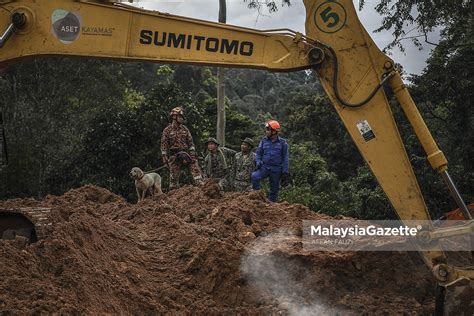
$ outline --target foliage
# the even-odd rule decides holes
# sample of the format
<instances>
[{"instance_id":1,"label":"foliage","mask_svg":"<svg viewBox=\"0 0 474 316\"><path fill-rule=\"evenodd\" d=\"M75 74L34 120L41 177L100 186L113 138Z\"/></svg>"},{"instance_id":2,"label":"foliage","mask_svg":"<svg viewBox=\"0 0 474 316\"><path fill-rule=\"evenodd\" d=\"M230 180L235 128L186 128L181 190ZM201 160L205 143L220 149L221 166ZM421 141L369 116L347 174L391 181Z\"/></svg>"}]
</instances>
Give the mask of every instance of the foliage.
<instances>
[{"instance_id":1,"label":"foliage","mask_svg":"<svg viewBox=\"0 0 474 316\"><path fill-rule=\"evenodd\" d=\"M403 50L402 39L411 39L416 45L421 46L420 37L429 43L427 34L437 28L442 28L445 39L452 45L457 47L470 46L474 45L473 36L468 36L468 30L472 31L474 22L473 16L474 8L471 1L459 0L423 0L419 1L405 0L381 0L375 7L377 12L383 16L382 25L375 31L389 30L393 30L393 41L387 46L390 48L397 46ZM360 9L365 5L366 0L360 0ZM412 35L414 30L418 31L419 35ZM414 26L410 31L405 30L409 26Z\"/></svg>"},{"instance_id":2,"label":"foliage","mask_svg":"<svg viewBox=\"0 0 474 316\"><path fill-rule=\"evenodd\" d=\"M285 74L279 73L271 73L266 71L256 70L248 70L244 71L237 69L229 69L226 84L227 89L226 93L231 102L240 111L254 119L259 115L269 113L274 117L281 117L286 115L285 110L295 96L310 93L323 93L322 89L315 77L311 73L303 71Z\"/></svg>"},{"instance_id":3,"label":"foliage","mask_svg":"<svg viewBox=\"0 0 474 316\"><path fill-rule=\"evenodd\" d=\"M465 194L465 201L473 201L472 184L474 177L474 149L470 144L474 144L474 110L473 106L474 86L472 79L474 75L473 57L474 53L474 46L454 47L449 44L449 40L442 40L429 59L427 66L422 74L411 78L412 86L411 91L433 135L446 155L449 163L449 172L456 181L461 192ZM431 172L423 172L422 186L429 183L424 189L430 198L428 202L432 209L450 209L455 207L445 186L440 179ZM425 171L429 168L420 149L413 154L421 162L415 170Z\"/></svg>"},{"instance_id":4,"label":"foliage","mask_svg":"<svg viewBox=\"0 0 474 316\"><path fill-rule=\"evenodd\" d=\"M294 186L284 188L281 193L282 199L292 203L300 203L305 205L316 211L332 215L342 214L342 215L366 219L381 219L394 218L395 215L384 193L374 180L372 175L366 166L358 167L356 175L345 181L341 181L335 173L331 171L325 159L316 153L311 143L304 143L296 145L291 145L290 153L291 157L291 167Z\"/></svg>"},{"instance_id":5,"label":"foliage","mask_svg":"<svg viewBox=\"0 0 474 316\"><path fill-rule=\"evenodd\" d=\"M1 181L2 195L31 196L41 196L47 193L62 192L70 183L73 175L69 172L58 174L56 172L68 163L68 157L73 157L82 145L82 137L84 130L84 123L93 117L97 109L104 107L112 107L121 100L125 82L115 67L107 67L110 63L94 61L79 61L68 58L56 59L38 59L20 64L7 70L2 77L0 107L5 116L7 139L11 155L11 166L1 174L8 181ZM50 186L48 180L50 174L57 176L55 185ZM112 86L109 82L115 82Z\"/></svg>"},{"instance_id":6,"label":"foliage","mask_svg":"<svg viewBox=\"0 0 474 316\"><path fill-rule=\"evenodd\" d=\"M299 94L294 96L290 101L293 106L287 109L286 121L287 128L290 133L291 141L295 143L305 142L309 142L316 152L323 157L328 164L331 170L337 170L338 177L344 180L351 176L355 176L357 168L363 164L363 160L349 135L345 129L334 108L326 98L314 93L308 94Z\"/></svg>"},{"instance_id":7,"label":"foliage","mask_svg":"<svg viewBox=\"0 0 474 316\"><path fill-rule=\"evenodd\" d=\"M248 8L256 10L260 13L261 13L263 8L266 8L270 13L278 11L278 7L276 2L272 0L244 0L244 2L248 2ZM289 6L291 5L291 1L289 0L281 0L282 6Z\"/></svg>"},{"instance_id":8,"label":"foliage","mask_svg":"<svg viewBox=\"0 0 474 316\"><path fill-rule=\"evenodd\" d=\"M340 204L338 194L341 189L341 184L334 173L329 171L325 160L314 152L309 144L291 145L290 150L292 175L295 185L282 191L280 198L293 203L301 203L308 206L312 209L334 215L343 212L343 205Z\"/></svg>"}]
</instances>

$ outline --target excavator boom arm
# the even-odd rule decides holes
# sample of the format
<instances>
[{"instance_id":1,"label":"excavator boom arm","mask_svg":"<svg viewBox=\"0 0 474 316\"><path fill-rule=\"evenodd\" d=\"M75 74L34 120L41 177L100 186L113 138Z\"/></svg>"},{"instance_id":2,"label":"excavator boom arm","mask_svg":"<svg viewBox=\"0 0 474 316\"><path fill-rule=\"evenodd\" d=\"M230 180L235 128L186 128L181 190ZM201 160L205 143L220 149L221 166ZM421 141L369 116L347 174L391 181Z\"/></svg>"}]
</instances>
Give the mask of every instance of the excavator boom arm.
<instances>
[{"instance_id":1,"label":"excavator boom arm","mask_svg":"<svg viewBox=\"0 0 474 316\"><path fill-rule=\"evenodd\" d=\"M2 10L1 28L7 30L15 16L22 15L25 22L17 30L18 35L6 41L0 55L0 66L9 61L41 55L80 56L178 63L256 68L277 71L289 71L309 68L307 47L300 37L290 33L280 34L273 32L266 32L144 10L120 4L106 3L95 1L69 1L50 0L46 1L12 1L3 5L6 10Z\"/></svg>"}]
</instances>

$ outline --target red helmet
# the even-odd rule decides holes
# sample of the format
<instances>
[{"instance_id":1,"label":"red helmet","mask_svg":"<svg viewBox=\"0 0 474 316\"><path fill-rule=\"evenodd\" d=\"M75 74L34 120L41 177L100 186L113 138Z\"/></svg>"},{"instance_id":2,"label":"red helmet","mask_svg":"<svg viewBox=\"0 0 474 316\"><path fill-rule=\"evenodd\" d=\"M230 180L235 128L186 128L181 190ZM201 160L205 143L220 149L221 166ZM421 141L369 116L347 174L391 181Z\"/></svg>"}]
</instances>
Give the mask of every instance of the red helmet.
<instances>
[{"instance_id":1,"label":"red helmet","mask_svg":"<svg viewBox=\"0 0 474 316\"><path fill-rule=\"evenodd\" d=\"M274 130L279 131L280 129L280 124L275 120L271 120L265 123L265 128L273 129Z\"/></svg>"}]
</instances>

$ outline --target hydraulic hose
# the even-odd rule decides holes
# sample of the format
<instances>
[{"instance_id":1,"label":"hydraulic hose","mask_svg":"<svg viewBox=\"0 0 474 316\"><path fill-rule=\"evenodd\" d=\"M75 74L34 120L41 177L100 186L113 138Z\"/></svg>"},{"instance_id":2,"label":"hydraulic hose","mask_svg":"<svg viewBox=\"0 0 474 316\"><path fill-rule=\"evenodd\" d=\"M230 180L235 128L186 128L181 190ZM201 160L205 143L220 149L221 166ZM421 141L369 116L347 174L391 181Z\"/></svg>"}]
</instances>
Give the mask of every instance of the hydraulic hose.
<instances>
[{"instance_id":1,"label":"hydraulic hose","mask_svg":"<svg viewBox=\"0 0 474 316\"><path fill-rule=\"evenodd\" d=\"M385 72L382 79L369 95L367 98L360 102L354 103L350 103L343 99L340 93L338 86L338 72L339 72L337 55L333 48L327 45L323 44L325 48L329 50L334 59L333 66L334 71L333 80L333 89L336 97L339 102L344 106L351 108L357 108L362 106L368 103L375 95L382 86L395 74L394 71Z\"/></svg>"}]
</instances>

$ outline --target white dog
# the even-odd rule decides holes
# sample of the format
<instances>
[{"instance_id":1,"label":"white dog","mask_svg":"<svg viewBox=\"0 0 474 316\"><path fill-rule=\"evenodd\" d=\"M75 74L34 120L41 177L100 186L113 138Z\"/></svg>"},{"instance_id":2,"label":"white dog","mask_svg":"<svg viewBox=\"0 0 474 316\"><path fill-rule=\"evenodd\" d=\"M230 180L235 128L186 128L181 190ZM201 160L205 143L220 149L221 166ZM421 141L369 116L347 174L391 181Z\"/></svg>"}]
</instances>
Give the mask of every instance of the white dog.
<instances>
[{"instance_id":1,"label":"white dog","mask_svg":"<svg viewBox=\"0 0 474 316\"><path fill-rule=\"evenodd\" d=\"M130 171L130 175L135 181L135 185L138 198L138 202L143 201L147 193L152 196L156 193L162 194L161 183L161 176L156 173L144 173L139 167L135 167Z\"/></svg>"}]
</instances>

